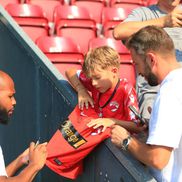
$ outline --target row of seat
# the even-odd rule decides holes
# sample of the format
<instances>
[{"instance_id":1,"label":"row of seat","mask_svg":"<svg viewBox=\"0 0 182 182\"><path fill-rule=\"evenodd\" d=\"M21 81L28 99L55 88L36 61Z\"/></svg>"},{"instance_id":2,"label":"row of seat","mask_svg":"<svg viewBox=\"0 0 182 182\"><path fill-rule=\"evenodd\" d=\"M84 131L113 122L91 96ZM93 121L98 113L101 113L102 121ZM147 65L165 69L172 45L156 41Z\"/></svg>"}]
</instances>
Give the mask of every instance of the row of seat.
<instances>
[{"instance_id":1,"label":"row of seat","mask_svg":"<svg viewBox=\"0 0 182 182\"><path fill-rule=\"evenodd\" d=\"M92 19L88 11L83 7L78 7L74 5L60 5L55 7L53 20L54 22L54 29L50 29L49 22L40 6L29 4L8 4L5 8L9 13L25 31L32 39L34 42L40 35L56 35L66 37L71 37L75 42L79 42L81 50L84 53L88 51L88 43L90 39L100 36L97 26L96 22ZM103 26L102 29L101 34L106 37L112 37L112 31L115 25L124 20L132 9L104 7L102 11L102 15L101 20Z\"/></svg>"},{"instance_id":2,"label":"row of seat","mask_svg":"<svg viewBox=\"0 0 182 182\"><path fill-rule=\"evenodd\" d=\"M145 6L151 3L152 2L153 3L157 1L155 0L112 0L108 1L104 0L71 0L68 2L67 2L63 0L22 0L24 3L37 5L41 7L46 14L46 18L47 17L49 22L52 22L53 20L53 13L56 6L63 4L75 5L79 7L83 7L87 9L89 12L92 18L93 19L97 22L95 23L101 23L101 18L100 20L102 9L105 7L120 7L130 9L136 8L138 6ZM12 2L10 1L17 3L21 0L9 0L6 2ZM5 0L0 0L0 1L4 1ZM5 2L2 3L5 4Z\"/></svg>"}]
</instances>

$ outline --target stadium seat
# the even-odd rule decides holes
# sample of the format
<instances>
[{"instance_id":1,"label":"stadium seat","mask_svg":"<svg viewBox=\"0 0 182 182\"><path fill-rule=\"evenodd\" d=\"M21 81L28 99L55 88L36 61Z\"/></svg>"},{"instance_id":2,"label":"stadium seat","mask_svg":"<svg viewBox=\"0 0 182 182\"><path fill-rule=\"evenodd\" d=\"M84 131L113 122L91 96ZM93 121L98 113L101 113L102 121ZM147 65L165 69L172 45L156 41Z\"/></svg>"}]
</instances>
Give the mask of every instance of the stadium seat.
<instances>
[{"instance_id":1,"label":"stadium seat","mask_svg":"<svg viewBox=\"0 0 182 182\"><path fill-rule=\"evenodd\" d=\"M70 63L70 64L62 62L64 63L61 63L57 62L53 64L55 65L55 66L64 77L66 78L65 73L65 71L69 68L73 68L71 67L78 69L76 70L81 70L82 69L82 65L78 63L79 64L75 63Z\"/></svg>"},{"instance_id":2,"label":"stadium seat","mask_svg":"<svg viewBox=\"0 0 182 182\"><path fill-rule=\"evenodd\" d=\"M20 1L18 0L0 0L0 6L1 4L4 8L7 4L12 3L20 3Z\"/></svg>"},{"instance_id":3,"label":"stadium seat","mask_svg":"<svg viewBox=\"0 0 182 182\"><path fill-rule=\"evenodd\" d=\"M121 63L120 66L120 78L126 78L135 88L136 82L136 77L135 68L133 64L127 63Z\"/></svg>"},{"instance_id":4,"label":"stadium seat","mask_svg":"<svg viewBox=\"0 0 182 182\"><path fill-rule=\"evenodd\" d=\"M49 22L53 22L53 13L56 6L63 4L63 1L59 0L29 0L28 4L29 3L30 4L34 4L40 6L46 14L46 16Z\"/></svg>"},{"instance_id":5,"label":"stadium seat","mask_svg":"<svg viewBox=\"0 0 182 182\"><path fill-rule=\"evenodd\" d=\"M124 3L113 0L111 0L110 8L111 7L116 7L120 8L118 7L128 9L134 9L142 6L146 6L143 4L144 5L133 3Z\"/></svg>"},{"instance_id":6,"label":"stadium seat","mask_svg":"<svg viewBox=\"0 0 182 182\"><path fill-rule=\"evenodd\" d=\"M88 50L88 44L89 40L95 37L96 37L96 25L95 21L90 18L90 14L89 13L86 9L82 7L72 6L62 6L62 5L56 7L54 13L54 18L56 33L56 35L65 37L69 37L71 38L80 45L81 51L82 53L86 53Z\"/></svg>"},{"instance_id":7,"label":"stadium seat","mask_svg":"<svg viewBox=\"0 0 182 182\"><path fill-rule=\"evenodd\" d=\"M48 35L49 31L48 22L47 18L46 18L44 13L40 7L36 5L24 4L8 4L5 8L8 12L15 20L24 30L30 37L34 42L39 36L44 35Z\"/></svg>"},{"instance_id":8,"label":"stadium seat","mask_svg":"<svg viewBox=\"0 0 182 182\"><path fill-rule=\"evenodd\" d=\"M80 48L79 47L74 41L69 38L63 37L56 37L58 36L53 37L45 36L40 36L36 41L37 46L40 48L49 59L58 69L63 75L64 76L64 71L70 67L75 67L80 69L82 66L84 55L80 52Z\"/></svg>"},{"instance_id":9,"label":"stadium seat","mask_svg":"<svg viewBox=\"0 0 182 182\"><path fill-rule=\"evenodd\" d=\"M130 4L142 6L145 5L144 1L142 0L110 0L110 7L112 7L116 5L117 7L118 3L120 5L125 5L123 4L129 5Z\"/></svg>"},{"instance_id":10,"label":"stadium seat","mask_svg":"<svg viewBox=\"0 0 182 182\"><path fill-rule=\"evenodd\" d=\"M131 11L132 10L128 8L128 9L112 7L105 7L104 9L103 7L102 16L102 26L103 24L102 34L106 37L112 37L113 39L112 32L115 26L121 22L126 18L127 18L128 15Z\"/></svg>"},{"instance_id":11,"label":"stadium seat","mask_svg":"<svg viewBox=\"0 0 182 182\"><path fill-rule=\"evenodd\" d=\"M148 0L146 5L150 6L149 5L157 4L158 0Z\"/></svg>"},{"instance_id":12,"label":"stadium seat","mask_svg":"<svg viewBox=\"0 0 182 182\"><path fill-rule=\"evenodd\" d=\"M96 23L101 24L101 13L103 8L106 4L107 3L103 0L72 0L71 3L73 5L75 5L79 7L83 7L87 9L90 14L91 18L94 19Z\"/></svg>"},{"instance_id":13,"label":"stadium seat","mask_svg":"<svg viewBox=\"0 0 182 182\"><path fill-rule=\"evenodd\" d=\"M131 59L130 53L128 49L119 41L114 40L116 39L108 38L97 38L90 40L89 45L89 49L91 49L106 45L111 47L116 50L119 54L121 58L120 63L121 63L120 70L120 76L121 78L125 78L133 84L133 86L135 86L136 80L135 71L134 67L133 62Z\"/></svg>"},{"instance_id":14,"label":"stadium seat","mask_svg":"<svg viewBox=\"0 0 182 182\"><path fill-rule=\"evenodd\" d=\"M67 37L59 37L57 36L53 37L45 36L41 36L36 40L36 44L48 57L52 62L63 62L74 63L78 63L82 64L84 55L80 52L80 48L78 44L77 44L71 39Z\"/></svg>"},{"instance_id":15,"label":"stadium seat","mask_svg":"<svg viewBox=\"0 0 182 182\"><path fill-rule=\"evenodd\" d=\"M106 45L112 47L114 49L120 54L121 58L121 62L124 63L133 63L133 61L131 59L130 53L128 49L120 42L122 41L116 41L116 40L111 38L107 38L103 37L103 38L98 37L98 38L91 39L89 43L89 49L91 49L102 46Z\"/></svg>"}]
</instances>

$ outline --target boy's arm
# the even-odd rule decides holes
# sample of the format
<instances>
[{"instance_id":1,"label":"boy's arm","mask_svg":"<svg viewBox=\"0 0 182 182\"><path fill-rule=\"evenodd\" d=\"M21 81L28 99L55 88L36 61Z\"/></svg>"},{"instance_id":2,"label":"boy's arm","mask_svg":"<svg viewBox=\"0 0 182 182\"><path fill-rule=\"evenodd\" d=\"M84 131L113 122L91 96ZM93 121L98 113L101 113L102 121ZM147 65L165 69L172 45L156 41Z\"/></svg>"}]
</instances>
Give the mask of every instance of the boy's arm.
<instances>
[{"instance_id":1,"label":"boy's arm","mask_svg":"<svg viewBox=\"0 0 182 182\"><path fill-rule=\"evenodd\" d=\"M100 118L96 119L90 120L92 121L87 124L88 127L93 127L95 129L101 127L103 127L102 130L103 133L108 127L110 127L115 124L118 125L122 126L123 127L130 132L134 133L138 133L145 130L147 127L146 125L142 126L138 126L133 122L120 120L112 118Z\"/></svg>"},{"instance_id":2,"label":"boy's arm","mask_svg":"<svg viewBox=\"0 0 182 182\"><path fill-rule=\"evenodd\" d=\"M93 107L94 107L94 103L92 98L85 87L84 86L79 79L77 75L77 69L73 68L70 69L65 72L67 78L75 90L77 91L78 95L78 104L80 109L82 110L84 106L88 109L89 104Z\"/></svg>"}]
</instances>

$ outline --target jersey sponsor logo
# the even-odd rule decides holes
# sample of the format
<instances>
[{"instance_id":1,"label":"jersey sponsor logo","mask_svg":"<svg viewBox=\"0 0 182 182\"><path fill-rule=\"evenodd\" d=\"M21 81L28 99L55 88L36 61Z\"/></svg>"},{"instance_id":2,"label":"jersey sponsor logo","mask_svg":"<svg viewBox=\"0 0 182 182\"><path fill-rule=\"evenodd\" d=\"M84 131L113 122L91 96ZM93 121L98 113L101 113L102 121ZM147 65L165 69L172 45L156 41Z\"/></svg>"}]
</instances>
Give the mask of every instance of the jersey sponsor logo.
<instances>
[{"instance_id":1,"label":"jersey sponsor logo","mask_svg":"<svg viewBox=\"0 0 182 182\"><path fill-rule=\"evenodd\" d=\"M96 129L90 134L93 136L99 135L102 131L102 127L100 127Z\"/></svg>"},{"instance_id":2,"label":"jersey sponsor logo","mask_svg":"<svg viewBox=\"0 0 182 182\"><path fill-rule=\"evenodd\" d=\"M109 105L110 107L111 112L116 112L117 111L119 107L119 103L115 101L111 101Z\"/></svg>"},{"instance_id":3,"label":"jersey sponsor logo","mask_svg":"<svg viewBox=\"0 0 182 182\"><path fill-rule=\"evenodd\" d=\"M87 142L79 133L74 127L72 124L70 120L66 120L61 126L59 129L61 133L64 138L70 145L76 149L78 148L82 145Z\"/></svg>"}]
</instances>

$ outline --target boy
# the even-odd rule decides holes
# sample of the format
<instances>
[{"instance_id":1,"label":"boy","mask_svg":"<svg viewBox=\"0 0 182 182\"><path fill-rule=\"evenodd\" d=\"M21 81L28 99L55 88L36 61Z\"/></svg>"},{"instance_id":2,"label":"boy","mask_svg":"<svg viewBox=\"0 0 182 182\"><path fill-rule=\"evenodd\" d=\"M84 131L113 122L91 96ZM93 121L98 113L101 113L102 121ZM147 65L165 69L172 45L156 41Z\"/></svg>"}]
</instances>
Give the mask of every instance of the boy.
<instances>
[{"instance_id":1,"label":"boy","mask_svg":"<svg viewBox=\"0 0 182 182\"><path fill-rule=\"evenodd\" d=\"M125 79L119 79L119 75L120 57L117 52L113 49L107 46L104 46L91 50L86 54L82 69L82 71L78 71L73 68L66 71L66 75L68 79L72 85L78 93L78 100L79 108L83 109L84 105L88 109L89 104L93 107L98 114L99 119L95 119L91 121L87 126L95 128L103 127L102 132L108 127L114 124L118 124L124 127L128 130L132 132L140 132L144 127L139 127L136 123L137 120L133 113L130 111L129 106L132 105L138 110L137 98L135 90L131 84Z\"/></svg>"}]
</instances>

